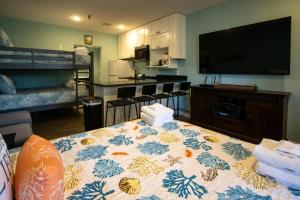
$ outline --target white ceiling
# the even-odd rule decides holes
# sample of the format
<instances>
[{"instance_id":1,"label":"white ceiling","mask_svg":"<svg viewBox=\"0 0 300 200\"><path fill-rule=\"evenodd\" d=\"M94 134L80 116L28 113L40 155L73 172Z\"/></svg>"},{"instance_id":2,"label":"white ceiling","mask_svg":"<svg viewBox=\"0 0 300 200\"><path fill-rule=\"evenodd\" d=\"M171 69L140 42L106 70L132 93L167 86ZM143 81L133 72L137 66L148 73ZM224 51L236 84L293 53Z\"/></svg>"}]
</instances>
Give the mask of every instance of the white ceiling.
<instances>
[{"instance_id":1,"label":"white ceiling","mask_svg":"<svg viewBox=\"0 0 300 200\"><path fill-rule=\"evenodd\" d=\"M211 6L226 1L224 0L0 0L0 16L44 23L63 26L95 31L117 34L142 25L154 20L176 12L180 12L185 14ZM80 22L75 22L69 19L73 15L79 15L84 19ZM124 24L126 28L124 30L120 30L116 27L120 24ZM104 22L112 24L110 27L101 25ZM88 20L88 15L91 14L92 16L91 20Z\"/></svg>"}]
</instances>

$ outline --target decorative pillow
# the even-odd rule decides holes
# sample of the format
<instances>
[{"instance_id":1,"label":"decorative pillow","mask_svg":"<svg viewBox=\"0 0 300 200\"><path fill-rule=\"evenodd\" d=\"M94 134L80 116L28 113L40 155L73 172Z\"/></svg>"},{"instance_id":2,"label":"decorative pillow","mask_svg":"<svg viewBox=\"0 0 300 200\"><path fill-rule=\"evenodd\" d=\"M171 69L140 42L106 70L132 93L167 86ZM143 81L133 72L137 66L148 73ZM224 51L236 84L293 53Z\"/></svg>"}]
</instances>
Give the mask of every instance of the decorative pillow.
<instances>
[{"instance_id":1,"label":"decorative pillow","mask_svg":"<svg viewBox=\"0 0 300 200\"><path fill-rule=\"evenodd\" d=\"M15 176L15 185L16 199L27 199L36 200L45 199L58 200L63 199L63 182L64 176L63 163L60 155L52 143L36 135L32 135L25 143L22 148L18 157Z\"/></svg>"},{"instance_id":2,"label":"decorative pillow","mask_svg":"<svg viewBox=\"0 0 300 200\"><path fill-rule=\"evenodd\" d=\"M1 161L0 170L0 199L11 200L13 199L13 173L12 164L11 166L9 155L6 144L4 140L0 134L0 163Z\"/></svg>"},{"instance_id":3,"label":"decorative pillow","mask_svg":"<svg viewBox=\"0 0 300 200\"><path fill-rule=\"evenodd\" d=\"M1 74L0 75L0 92L4 94L16 94L16 87L14 81L8 76Z\"/></svg>"},{"instance_id":4,"label":"decorative pillow","mask_svg":"<svg viewBox=\"0 0 300 200\"><path fill-rule=\"evenodd\" d=\"M14 46L12 42L5 31L1 28L0 29L0 46L11 47L13 47Z\"/></svg>"}]
</instances>

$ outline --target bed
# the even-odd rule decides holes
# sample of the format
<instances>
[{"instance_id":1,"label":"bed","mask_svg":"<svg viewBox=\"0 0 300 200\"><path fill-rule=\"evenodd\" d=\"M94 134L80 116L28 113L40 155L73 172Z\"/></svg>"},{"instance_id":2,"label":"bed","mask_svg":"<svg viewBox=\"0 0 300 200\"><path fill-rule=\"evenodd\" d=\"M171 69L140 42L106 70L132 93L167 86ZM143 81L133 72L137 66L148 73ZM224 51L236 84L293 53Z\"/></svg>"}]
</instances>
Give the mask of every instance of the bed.
<instances>
[{"instance_id":1,"label":"bed","mask_svg":"<svg viewBox=\"0 0 300 200\"><path fill-rule=\"evenodd\" d=\"M56 105L75 105L76 91L72 89L65 87L57 87L53 88L39 88L29 89L17 90L17 94L0 94L0 112L4 112L8 110L18 110L22 109L32 111L39 111L39 109L45 110L47 105L48 109ZM80 96L88 95L88 90L81 87L78 91Z\"/></svg>"},{"instance_id":2,"label":"bed","mask_svg":"<svg viewBox=\"0 0 300 200\"><path fill-rule=\"evenodd\" d=\"M299 191L280 185L255 173L254 166L255 160L251 153L255 145L183 122L177 121L168 122L159 127L153 127L140 120L135 120L108 127L57 139L51 141L60 153L63 159L65 172L64 177L64 199L131 199L148 200L171 199L217 199L221 200L230 199L258 199L262 200L277 199L300 199ZM19 149L10 150L11 159L15 166Z\"/></svg>"}]
</instances>

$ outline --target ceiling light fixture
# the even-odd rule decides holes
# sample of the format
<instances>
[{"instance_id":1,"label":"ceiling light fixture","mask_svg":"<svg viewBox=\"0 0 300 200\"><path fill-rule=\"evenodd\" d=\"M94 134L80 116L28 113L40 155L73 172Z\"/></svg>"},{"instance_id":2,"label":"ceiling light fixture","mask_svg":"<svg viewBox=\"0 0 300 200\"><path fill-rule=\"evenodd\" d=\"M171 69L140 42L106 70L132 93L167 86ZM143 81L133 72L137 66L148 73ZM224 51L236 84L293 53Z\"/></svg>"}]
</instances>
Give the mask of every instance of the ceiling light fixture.
<instances>
[{"instance_id":1,"label":"ceiling light fixture","mask_svg":"<svg viewBox=\"0 0 300 200\"><path fill-rule=\"evenodd\" d=\"M124 30L125 28L125 26L124 25L120 25L117 27L121 30Z\"/></svg>"},{"instance_id":2,"label":"ceiling light fixture","mask_svg":"<svg viewBox=\"0 0 300 200\"><path fill-rule=\"evenodd\" d=\"M81 21L81 17L77 15L73 15L72 17L71 15L71 19L76 22L80 22Z\"/></svg>"}]
</instances>

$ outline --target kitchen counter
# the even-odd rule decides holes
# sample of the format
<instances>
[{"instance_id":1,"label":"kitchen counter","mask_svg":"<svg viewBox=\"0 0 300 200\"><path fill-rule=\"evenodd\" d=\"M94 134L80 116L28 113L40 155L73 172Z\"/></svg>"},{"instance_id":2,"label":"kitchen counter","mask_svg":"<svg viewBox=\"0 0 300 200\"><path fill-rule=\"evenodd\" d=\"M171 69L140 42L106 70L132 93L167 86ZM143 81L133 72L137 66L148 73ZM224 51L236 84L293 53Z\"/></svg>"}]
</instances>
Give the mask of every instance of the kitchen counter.
<instances>
[{"instance_id":1,"label":"kitchen counter","mask_svg":"<svg viewBox=\"0 0 300 200\"><path fill-rule=\"evenodd\" d=\"M130 85L137 85L152 84L169 83L185 82L185 80L160 80L152 79L136 80L122 79L118 79L120 80L110 81L111 80L102 81L94 83L94 85L102 86L107 87L125 86Z\"/></svg>"},{"instance_id":2,"label":"kitchen counter","mask_svg":"<svg viewBox=\"0 0 300 200\"><path fill-rule=\"evenodd\" d=\"M118 88L123 87L127 87L132 86L136 87L136 95L137 97L142 95L142 91L143 85L148 85L153 84L157 85L156 93L162 93L163 83L174 83L174 91L178 91L180 86L180 82L184 82L188 80L186 76L170 75L158 75L155 77L147 77L143 80L132 80L132 77L128 77L128 79L125 77L121 77L121 79L115 78L109 78L109 77L105 80L97 81L99 82L94 83L94 87L95 95L103 98L104 104L103 113L103 117L105 116L107 101L117 100ZM119 108L116 117L116 123L120 123L124 120L123 117L124 116L123 112L124 112L123 108ZM110 125L112 124L113 120L114 109L108 109L107 124ZM131 106L130 110L131 118L129 119L133 119L137 117L136 114L135 106ZM166 106L166 99L163 99L162 102ZM172 109L176 105L177 99L175 99L175 105L172 104ZM130 108L127 106L126 111ZM128 111L125 112L128 113Z\"/></svg>"}]
</instances>

